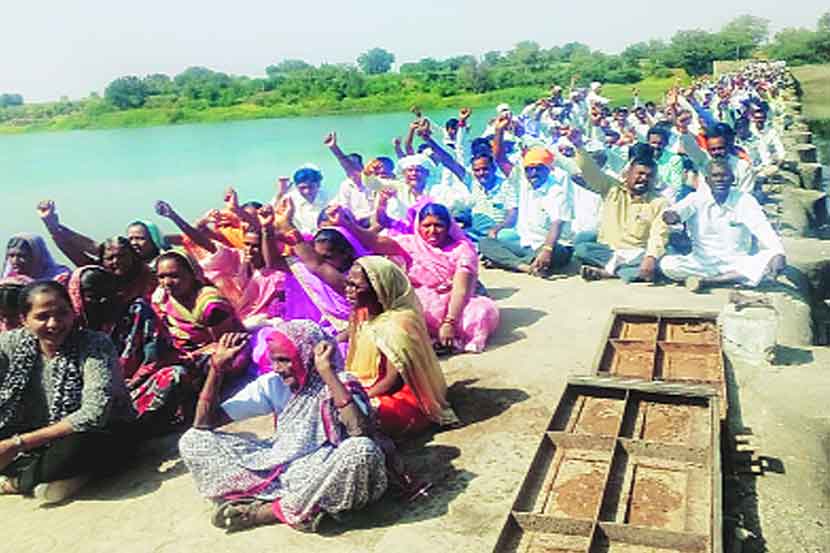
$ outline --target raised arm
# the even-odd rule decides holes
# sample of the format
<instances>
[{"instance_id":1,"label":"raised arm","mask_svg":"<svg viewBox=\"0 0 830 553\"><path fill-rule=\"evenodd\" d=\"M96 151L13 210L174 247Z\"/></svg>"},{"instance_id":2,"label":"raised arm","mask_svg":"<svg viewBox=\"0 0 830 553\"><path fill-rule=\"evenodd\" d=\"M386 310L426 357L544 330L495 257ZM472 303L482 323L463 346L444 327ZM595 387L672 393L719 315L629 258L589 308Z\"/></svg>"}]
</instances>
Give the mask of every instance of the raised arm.
<instances>
[{"instance_id":1,"label":"raised arm","mask_svg":"<svg viewBox=\"0 0 830 553\"><path fill-rule=\"evenodd\" d=\"M314 361L315 369L318 373L330 392L333 403L339 413L341 422L345 425L349 437L355 437L368 435L371 429L371 422L367 415L354 402L352 393L348 390L339 377L332 364L332 359L336 346L326 341L316 344L314 351Z\"/></svg>"},{"instance_id":2,"label":"raised arm","mask_svg":"<svg viewBox=\"0 0 830 553\"><path fill-rule=\"evenodd\" d=\"M494 159L501 169L505 176L510 176L513 169L513 164L507 158L504 146L504 133L510 124L510 116L502 113L496 121L494 126L493 151Z\"/></svg>"},{"instance_id":3,"label":"raised arm","mask_svg":"<svg viewBox=\"0 0 830 553\"><path fill-rule=\"evenodd\" d=\"M273 208L269 205L265 205L258 210L261 232L261 245L262 253L266 268L286 271L288 267L284 259L280 254L274 224L275 217Z\"/></svg>"},{"instance_id":4,"label":"raised arm","mask_svg":"<svg viewBox=\"0 0 830 553\"><path fill-rule=\"evenodd\" d=\"M415 151L413 145L414 137L422 123L420 117L410 124L404 141L404 151L406 155L414 155Z\"/></svg>"},{"instance_id":5,"label":"raised arm","mask_svg":"<svg viewBox=\"0 0 830 553\"><path fill-rule=\"evenodd\" d=\"M74 231L60 224L54 201L49 200L38 202L36 207L38 214L56 245L72 263L79 267L87 265L98 257L98 251L97 244L90 238Z\"/></svg>"},{"instance_id":6,"label":"raised arm","mask_svg":"<svg viewBox=\"0 0 830 553\"><path fill-rule=\"evenodd\" d=\"M462 181L466 180L466 169L457 161L455 157L447 152L432 136L428 124L421 127L418 132L423 141L430 147L440 163L446 167Z\"/></svg>"},{"instance_id":7,"label":"raised arm","mask_svg":"<svg viewBox=\"0 0 830 553\"><path fill-rule=\"evenodd\" d=\"M338 207L330 209L327 213L329 224L346 228L367 250L379 255L403 257L409 265L411 259L408 253L394 240L362 227L354 220L352 215L347 211Z\"/></svg>"},{"instance_id":8,"label":"raised arm","mask_svg":"<svg viewBox=\"0 0 830 553\"><path fill-rule=\"evenodd\" d=\"M199 429L212 429L228 423L232 420L225 412L219 408L218 397L222 384L224 371L230 371L233 361L246 345L249 338L246 333L226 333L219 340L215 351L210 360L208 373L199 395L194 418L193 427Z\"/></svg>"},{"instance_id":9,"label":"raised arm","mask_svg":"<svg viewBox=\"0 0 830 553\"><path fill-rule=\"evenodd\" d=\"M308 269L339 293L344 294L346 277L336 269L327 263L314 249L313 242L303 240L301 232L291 223L293 218L294 208L293 203L289 197L285 197L281 202L275 214L275 226L277 230L289 244L293 246L295 254Z\"/></svg>"},{"instance_id":10,"label":"raised arm","mask_svg":"<svg viewBox=\"0 0 830 553\"><path fill-rule=\"evenodd\" d=\"M155 211L160 216L171 220L182 232L186 236L197 245L202 248L211 253L216 253L216 247L212 240L202 231L195 228L191 225L174 211L170 204L164 201L157 201L155 205Z\"/></svg>"},{"instance_id":11,"label":"raised arm","mask_svg":"<svg viewBox=\"0 0 830 553\"><path fill-rule=\"evenodd\" d=\"M402 143L400 137L395 137L392 142L396 157L399 160L406 156L402 148Z\"/></svg>"},{"instance_id":12,"label":"raised arm","mask_svg":"<svg viewBox=\"0 0 830 553\"><path fill-rule=\"evenodd\" d=\"M581 173L587 188L604 197L608 194L607 193L619 184L616 180L604 173L590 155L583 149L580 132L572 130L568 137L576 147L576 151L575 160L578 168Z\"/></svg>"},{"instance_id":13,"label":"raised arm","mask_svg":"<svg viewBox=\"0 0 830 553\"><path fill-rule=\"evenodd\" d=\"M336 133L332 131L324 137L324 145L328 147L330 151L336 158L346 174L358 187L362 184L360 169L354 165L343 152L338 143Z\"/></svg>"}]
</instances>

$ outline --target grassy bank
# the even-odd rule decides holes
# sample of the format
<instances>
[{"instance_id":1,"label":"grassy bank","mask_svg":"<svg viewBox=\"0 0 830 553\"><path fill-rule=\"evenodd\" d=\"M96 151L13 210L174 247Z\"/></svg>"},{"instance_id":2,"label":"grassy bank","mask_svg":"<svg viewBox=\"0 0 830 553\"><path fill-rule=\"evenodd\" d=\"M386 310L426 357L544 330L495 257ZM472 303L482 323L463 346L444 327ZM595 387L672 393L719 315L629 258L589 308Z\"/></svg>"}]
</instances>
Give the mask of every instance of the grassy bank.
<instances>
[{"instance_id":1,"label":"grassy bank","mask_svg":"<svg viewBox=\"0 0 830 553\"><path fill-rule=\"evenodd\" d=\"M830 134L830 63L820 65L809 65L792 68L793 73L800 83L802 90L803 113L808 120L824 121L823 126L825 134Z\"/></svg>"},{"instance_id":2,"label":"grassy bank","mask_svg":"<svg viewBox=\"0 0 830 553\"><path fill-rule=\"evenodd\" d=\"M14 125L0 125L0 134L46 131L129 128L195 123L215 123L239 120L350 114L377 113L406 111L415 104L426 110L467 107L488 107L503 102L511 103L515 110L546 94L547 90L542 87L514 87L480 94L459 94L446 97L433 93L372 96L339 100L328 97L322 97L291 104L260 105L255 103L242 103L228 107L212 107L200 109L185 106L181 107L145 108L116 111L91 112L84 110L43 120ZM662 79L649 78L634 85L607 84L602 92L616 104L631 102L631 89L635 86L639 88L642 100L660 100L667 89L674 85L674 77Z\"/></svg>"}]
</instances>

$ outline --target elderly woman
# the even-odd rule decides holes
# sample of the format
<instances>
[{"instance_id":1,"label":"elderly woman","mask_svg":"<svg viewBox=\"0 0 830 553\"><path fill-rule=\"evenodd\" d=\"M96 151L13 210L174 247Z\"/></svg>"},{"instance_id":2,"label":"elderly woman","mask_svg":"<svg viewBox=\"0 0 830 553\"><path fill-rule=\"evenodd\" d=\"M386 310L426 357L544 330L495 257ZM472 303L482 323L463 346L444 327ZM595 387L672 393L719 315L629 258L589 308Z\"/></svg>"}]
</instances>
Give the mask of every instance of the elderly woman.
<instances>
[{"instance_id":1,"label":"elderly woman","mask_svg":"<svg viewBox=\"0 0 830 553\"><path fill-rule=\"evenodd\" d=\"M382 496L387 486L384 453L371 437L370 409L367 398L358 383L340 371L342 362L336 347L319 326L309 321L291 321L268 329L263 348L257 350L257 361L272 369L222 404L216 402L216 393L233 357L245 346L245 336L233 334L224 335L214 355L209 375L199 399L194 427L181 437L180 451L202 495L220 503L213 517L213 524L228 531L235 531L257 525L283 523L304 531L315 531L322 516L360 508ZM276 416L276 431L270 439L261 440L213 430L226 422L263 415Z\"/></svg>"},{"instance_id":2,"label":"elderly woman","mask_svg":"<svg viewBox=\"0 0 830 553\"><path fill-rule=\"evenodd\" d=\"M170 424L184 416L181 403L186 401L187 394L183 394L182 385L188 380L186 368L176 363L177 356L161 323L149 302L140 296L126 302L119 292L119 278L102 267L94 266L85 266L74 271L67 287L80 327L108 334L115 345L120 367L126 381L134 406L145 429L152 433L169 429ZM190 394L195 402L196 392Z\"/></svg>"},{"instance_id":3,"label":"elderly woman","mask_svg":"<svg viewBox=\"0 0 830 553\"><path fill-rule=\"evenodd\" d=\"M483 351L489 336L499 325L499 310L494 301L484 296L476 296L475 291L478 273L478 256L472 243L453 219L445 206L438 204L427 204L418 214L415 234L395 236L396 240L412 259L412 264L408 271L408 276L423 309L426 323L431 337L440 346L453 350L476 352Z\"/></svg>"},{"instance_id":4,"label":"elderly woman","mask_svg":"<svg viewBox=\"0 0 830 553\"><path fill-rule=\"evenodd\" d=\"M110 466L115 456L128 441L128 424L135 416L112 344L103 334L77 328L71 301L65 288L53 280L31 283L22 291L20 301L24 327L0 335L0 474L0 493L33 495L47 502L61 501L76 492L91 475Z\"/></svg>"},{"instance_id":5,"label":"elderly woman","mask_svg":"<svg viewBox=\"0 0 830 553\"><path fill-rule=\"evenodd\" d=\"M25 276L35 280L54 280L65 284L69 277L70 271L67 267L57 264L48 249L43 238L38 235L22 233L13 236L8 240L2 277L19 276Z\"/></svg>"},{"instance_id":6,"label":"elderly woman","mask_svg":"<svg viewBox=\"0 0 830 553\"><path fill-rule=\"evenodd\" d=\"M356 376L365 387L377 411L380 428L384 434L396 438L425 431L432 423L444 426L460 424L446 397L446 383L436 355L430 345L430 340L418 300L406 275L397 265L383 257L369 256L358 259L349 271L346 294L353 307L349 331L349 350L346 370Z\"/></svg>"},{"instance_id":7,"label":"elderly woman","mask_svg":"<svg viewBox=\"0 0 830 553\"><path fill-rule=\"evenodd\" d=\"M158 284L156 276L150 266L143 262L140 256L126 237L118 236L106 240L100 244L97 250L97 257L101 265L117 277L119 294L124 302L130 302L136 298L150 299ZM83 266L90 264L86 262Z\"/></svg>"}]
</instances>

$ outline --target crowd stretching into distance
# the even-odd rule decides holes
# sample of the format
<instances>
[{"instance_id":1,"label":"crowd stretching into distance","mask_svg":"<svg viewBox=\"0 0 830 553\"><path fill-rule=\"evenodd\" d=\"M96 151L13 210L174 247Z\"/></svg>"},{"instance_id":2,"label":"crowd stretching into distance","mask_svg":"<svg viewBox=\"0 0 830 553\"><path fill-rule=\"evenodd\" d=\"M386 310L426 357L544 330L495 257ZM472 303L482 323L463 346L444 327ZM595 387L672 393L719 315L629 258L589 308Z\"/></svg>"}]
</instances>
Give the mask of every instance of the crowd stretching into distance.
<instances>
[{"instance_id":1,"label":"crowd stretching into distance","mask_svg":"<svg viewBox=\"0 0 830 553\"><path fill-rule=\"evenodd\" d=\"M333 198L324 194L322 171L310 163L277 180L275 196L241 204L232 188L214 210L189 223L164 201L155 203L156 216L169 220L180 233L166 236L149 220L130 221L123 234L100 242L69 229L48 199L36 207L52 244L39 235L19 234L8 239L0 293L0 494L21 494L49 504L69 498L94 477L114 469L146 438L182 431L178 449L201 494L217 503L212 524L227 531L280 522L302 531L315 531L323 518L366 506L391 490L405 500L425 494L430 485L408 471L395 445L432 429L462 425L450 404L438 355L482 352L499 325L499 310L478 278L480 265L546 278L578 266L581 278L589 281L616 278L629 282L679 282L692 292L720 284L755 287L787 265L782 244L763 212L763 180L773 178L785 154L778 133L786 124L779 93L789 76L782 62L752 63L739 73L698 80L690 88L669 90L662 105L646 102L611 109L599 82L586 89L553 87L549 95L515 112L502 103L485 129L470 129L468 108L446 122L434 122L418 111L404 138L393 139L397 159L346 153L334 131L323 140L346 174ZM216 430L229 422L265 415L274 417L274 434L267 440ZM77 267L59 266L48 250L54 245Z\"/></svg>"}]
</instances>

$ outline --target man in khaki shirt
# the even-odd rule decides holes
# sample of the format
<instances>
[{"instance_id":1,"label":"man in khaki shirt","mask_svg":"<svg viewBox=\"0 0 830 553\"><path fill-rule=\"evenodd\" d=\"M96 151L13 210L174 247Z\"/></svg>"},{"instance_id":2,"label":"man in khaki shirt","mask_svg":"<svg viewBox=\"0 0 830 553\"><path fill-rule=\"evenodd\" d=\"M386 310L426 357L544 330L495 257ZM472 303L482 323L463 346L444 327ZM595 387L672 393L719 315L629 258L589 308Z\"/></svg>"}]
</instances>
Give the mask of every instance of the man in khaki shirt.
<instances>
[{"instance_id":1,"label":"man in khaki shirt","mask_svg":"<svg viewBox=\"0 0 830 553\"><path fill-rule=\"evenodd\" d=\"M576 160L588 188L603 197L597 241L576 243L573 255L583 263L581 274L586 281L617 277L629 282L654 280L658 260L664 254L669 231L661 216L668 204L667 200L656 193L654 187L657 172L651 147L646 144L638 144L631 148L631 160L622 182L607 175L601 170L580 144L574 143L578 146ZM577 135L576 142L582 142Z\"/></svg>"}]
</instances>

